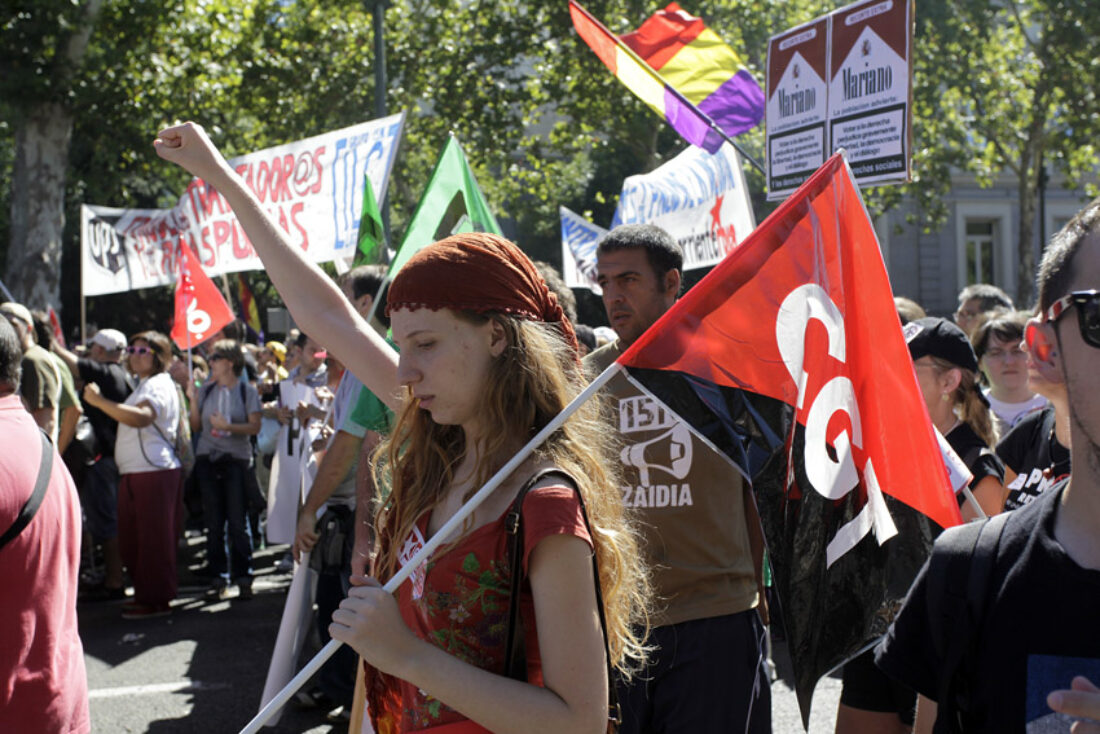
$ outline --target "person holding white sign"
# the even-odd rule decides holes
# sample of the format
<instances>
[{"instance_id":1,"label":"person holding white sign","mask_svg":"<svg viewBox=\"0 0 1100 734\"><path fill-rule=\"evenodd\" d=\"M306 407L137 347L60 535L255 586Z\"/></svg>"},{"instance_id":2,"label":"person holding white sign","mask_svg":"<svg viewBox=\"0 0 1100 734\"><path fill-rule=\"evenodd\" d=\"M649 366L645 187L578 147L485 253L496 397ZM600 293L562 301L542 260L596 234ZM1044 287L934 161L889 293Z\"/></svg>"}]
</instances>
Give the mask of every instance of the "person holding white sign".
<instances>
[{"instance_id":1,"label":"person holding white sign","mask_svg":"<svg viewBox=\"0 0 1100 734\"><path fill-rule=\"evenodd\" d=\"M395 600L374 578L353 577L354 587L333 618L332 637L351 645L379 672L370 688L371 715L404 732L444 725L452 732L603 732L607 726L610 665L628 672L645 651L633 625L644 621L646 590L635 533L624 517L599 408L589 400L492 492L432 559L398 587ZM423 248L406 263L392 283L387 304L399 357L368 324L327 277L307 260L196 125L189 123L162 130L154 144L158 153L215 186L233 208L298 324L332 350L371 391L397 411L395 431L377 452L379 485L391 489L375 523L380 535L374 573L386 579L464 505L466 500L585 387L571 325L526 256L514 244L492 234L458 234ZM512 629L516 645L506 650L505 636L485 632ZM509 591L510 570L522 581L518 598ZM522 551L509 549L509 538L522 539ZM509 612L512 599L524 633Z\"/></svg>"}]
</instances>

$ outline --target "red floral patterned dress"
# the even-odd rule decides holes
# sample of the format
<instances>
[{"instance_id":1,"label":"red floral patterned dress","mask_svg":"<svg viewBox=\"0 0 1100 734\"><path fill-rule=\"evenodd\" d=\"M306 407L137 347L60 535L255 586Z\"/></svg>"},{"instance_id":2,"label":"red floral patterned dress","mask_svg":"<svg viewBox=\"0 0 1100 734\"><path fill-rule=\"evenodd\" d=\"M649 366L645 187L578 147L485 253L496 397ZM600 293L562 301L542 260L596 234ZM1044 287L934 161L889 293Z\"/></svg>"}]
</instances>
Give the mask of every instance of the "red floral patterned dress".
<instances>
[{"instance_id":1,"label":"red floral patterned dress","mask_svg":"<svg viewBox=\"0 0 1100 734\"><path fill-rule=\"evenodd\" d=\"M508 538L504 523L507 511L496 520L480 527L440 554L434 556L399 587L396 595L404 622L421 638L480 669L503 672L509 608L509 577ZM410 683L390 678L397 686L386 691L383 711L371 710L377 732L437 731L470 733L487 731ZM524 547L523 570L526 579L530 553L545 536L560 534L574 535L592 545L574 489L554 485L529 491L524 504ZM542 686L541 660L537 643L535 611L529 584L524 582L519 605L526 634L526 654L529 683ZM401 559L408 560L423 544L430 513L424 513L402 548Z\"/></svg>"}]
</instances>

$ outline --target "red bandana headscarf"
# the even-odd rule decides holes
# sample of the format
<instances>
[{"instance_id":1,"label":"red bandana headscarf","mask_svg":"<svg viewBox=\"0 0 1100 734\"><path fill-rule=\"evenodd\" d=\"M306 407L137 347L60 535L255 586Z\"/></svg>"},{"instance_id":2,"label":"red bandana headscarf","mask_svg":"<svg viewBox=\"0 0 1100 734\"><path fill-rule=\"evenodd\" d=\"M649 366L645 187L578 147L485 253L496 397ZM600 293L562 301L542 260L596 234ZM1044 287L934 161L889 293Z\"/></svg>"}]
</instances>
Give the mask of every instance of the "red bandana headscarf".
<instances>
[{"instance_id":1,"label":"red bandana headscarf","mask_svg":"<svg viewBox=\"0 0 1100 734\"><path fill-rule=\"evenodd\" d=\"M487 233L466 233L453 235L423 248L410 258L394 279L389 290L386 314L401 308L447 309L480 313L500 312L525 319L557 324L567 342L576 353L578 348L573 326L565 315L556 298L526 255L515 245L502 237Z\"/></svg>"}]
</instances>

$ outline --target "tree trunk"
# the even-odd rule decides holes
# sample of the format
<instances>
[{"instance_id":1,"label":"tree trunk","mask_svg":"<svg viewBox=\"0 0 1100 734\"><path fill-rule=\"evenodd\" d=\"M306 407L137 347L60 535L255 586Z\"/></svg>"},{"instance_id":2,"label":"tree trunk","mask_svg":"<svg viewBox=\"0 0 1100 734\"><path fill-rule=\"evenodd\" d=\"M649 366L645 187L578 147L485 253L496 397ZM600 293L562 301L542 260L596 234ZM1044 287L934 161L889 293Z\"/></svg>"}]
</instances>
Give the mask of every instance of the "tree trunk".
<instances>
[{"instance_id":1,"label":"tree trunk","mask_svg":"<svg viewBox=\"0 0 1100 734\"><path fill-rule=\"evenodd\" d=\"M11 236L5 280L16 299L30 308L44 309L48 306L59 308L60 269L62 240L65 221L65 181L73 122L70 112L58 103L43 103L22 115L15 132L15 153L12 178L11 213Z\"/></svg>"},{"instance_id":2,"label":"tree trunk","mask_svg":"<svg viewBox=\"0 0 1100 734\"><path fill-rule=\"evenodd\" d=\"M1017 283L1015 301L1018 308L1023 309L1029 307L1033 298L1033 289L1036 271L1036 265L1034 251L1037 185L1035 173L1037 164L1032 160L1026 160L1021 168L1018 186L1018 196L1019 202Z\"/></svg>"},{"instance_id":3,"label":"tree trunk","mask_svg":"<svg viewBox=\"0 0 1100 734\"><path fill-rule=\"evenodd\" d=\"M57 101L31 101L21 105L19 100L14 100L19 112L16 125L11 200L11 231L5 279L15 298L30 308L43 309L49 306L60 309L61 256L65 214L66 177L73 122L72 111ZM104 0L84 0L80 21L58 37L58 53L63 62L53 69L56 89L67 89L84 56ZM69 283L79 283L78 279L70 277Z\"/></svg>"}]
</instances>

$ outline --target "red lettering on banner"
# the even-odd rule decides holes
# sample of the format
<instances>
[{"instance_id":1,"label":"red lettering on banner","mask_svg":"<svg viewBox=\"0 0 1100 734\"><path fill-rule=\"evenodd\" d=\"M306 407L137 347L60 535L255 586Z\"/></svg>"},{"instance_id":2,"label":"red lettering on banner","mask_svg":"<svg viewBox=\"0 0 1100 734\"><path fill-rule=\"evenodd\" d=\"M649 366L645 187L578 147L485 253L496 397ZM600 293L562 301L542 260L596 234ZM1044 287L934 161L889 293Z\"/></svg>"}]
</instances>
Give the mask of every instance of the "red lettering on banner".
<instances>
[{"instance_id":1,"label":"red lettering on banner","mask_svg":"<svg viewBox=\"0 0 1100 734\"><path fill-rule=\"evenodd\" d=\"M272 183L273 175L273 166L269 165L267 161L261 161L258 166L255 191L260 202L267 202L269 192L273 189ZM274 194L270 197L273 201L278 199Z\"/></svg>"},{"instance_id":2,"label":"red lettering on banner","mask_svg":"<svg viewBox=\"0 0 1100 734\"><path fill-rule=\"evenodd\" d=\"M161 243L162 261L163 274L172 277L177 277L176 266L176 259L172 250L167 243Z\"/></svg>"},{"instance_id":3,"label":"red lettering on banner","mask_svg":"<svg viewBox=\"0 0 1100 734\"><path fill-rule=\"evenodd\" d=\"M142 228L151 221L151 217L140 216L134 218L123 232L124 236L129 236Z\"/></svg>"},{"instance_id":4,"label":"red lettering on banner","mask_svg":"<svg viewBox=\"0 0 1100 734\"><path fill-rule=\"evenodd\" d=\"M226 202L216 189L196 179L188 187L187 192L195 217L199 221L214 214L224 214L227 210Z\"/></svg>"},{"instance_id":5,"label":"red lettering on banner","mask_svg":"<svg viewBox=\"0 0 1100 734\"><path fill-rule=\"evenodd\" d=\"M251 243L247 236L236 220L234 220L232 230L232 245L235 256L239 258L245 258L251 255L253 251Z\"/></svg>"},{"instance_id":6,"label":"red lettering on banner","mask_svg":"<svg viewBox=\"0 0 1100 734\"><path fill-rule=\"evenodd\" d=\"M169 227L166 220L161 220L155 228L154 235L153 235L155 239L162 240L171 238L176 233L174 229Z\"/></svg>"},{"instance_id":7,"label":"red lettering on banner","mask_svg":"<svg viewBox=\"0 0 1100 734\"><path fill-rule=\"evenodd\" d=\"M217 254L219 250L216 245L212 245L210 241L211 229L208 225L202 228L200 235L201 244L203 249L212 253L209 261L203 260L201 264L207 267L213 267L217 260Z\"/></svg>"},{"instance_id":8,"label":"red lettering on banner","mask_svg":"<svg viewBox=\"0 0 1100 734\"><path fill-rule=\"evenodd\" d=\"M239 260L248 258L251 254L251 246L249 240L244 235L243 231L234 219L233 253L234 257ZM240 237L236 234L240 232Z\"/></svg>"},{"instance_id":9,"label":"red lettering on banner","mask_svg":"<svg viewBox=\"0 0 1100 734\"><path fill-rule=\"evenodd\" d=\"M271 187L272 191L272 201L283 201L290 200L292 197L289 187L289 179L294 169L294 155L287 154L281 158L276 158L272 164L272 171L275 179Z\"/></svg>"},{"instance_id":10,"label":"red lettering on banner","mask_svg":"<svg viewBox=\"0 0 1100 734\"><path fill-rule=\"evenodd\" d=\"M290 233L289 225L285 210L280 206L277 211L278 213L278 221L281 228L288 234Z\"/></svg>"},{"instance_id":11,"label":"red lettering on banner","mask_svg":"<svg viewBox=\"0 0 1100 734\"><path fill-rule=\"evenodd\" d=\"M316 168L317 177L316 182L309 191L315 194L321 191L322 185L323 167L321 163L321 158L325 151L325 147L321 146L314 151L313 156L314 167Z\"/></svg>"},{"instance_id":12,"label":"red lettering on banner","mask_svg":"<svg viewBox=\"0 0 1100 734\"><path fill-rule=\"evenodd\" d=\"M249 189L255 190L253 186L252 164L248 163L244 163L236 166L236 171L240 177L244 180Z\"/></svg>"},{"instance_id":13,"label":"red lettering on banner","mask_svg":"<svg viewBox=\"0 0 1100 734\"><path fill-rule=\"evenodd\" d=\"M214 246L219 252L222 247L229 239L234 225L230 221L220 220L213 221Z\"/></svg>"},{"instance_id":14,"label":"red lettering on banner","mask_svg":"<svg viewBox=\"0 0 1100 734\"><path fill-rule=\"evenodd\" d=\"M309 239L308 232L298 220L298 215L304 211L304 202L295 202L291 208L291 219L294 225L301 234L301 242L300 246L303 251L307 251L309 247Z\"/></svg>"},{"instance_id":15,"label":"red lettering on banner","mask_svg":"<svg viewBox=\"0 0 1100 734\"><path fill-rule=\"evenodd\" d=\"M145 249L144 243L139 237L134 246L136 259L142 268L144 278L149 276L148 268L146 267L145 258L142 256Z\"/></svg>"}]
</instances>

